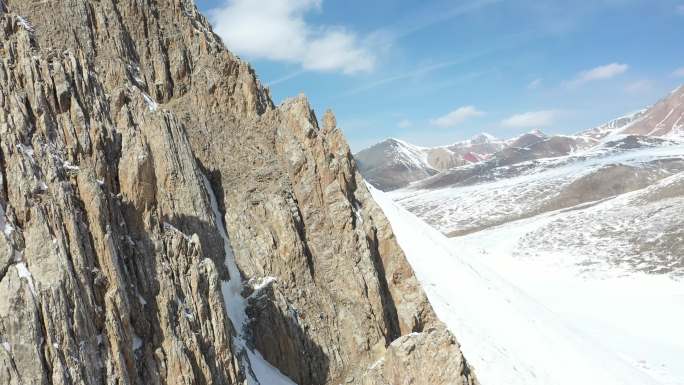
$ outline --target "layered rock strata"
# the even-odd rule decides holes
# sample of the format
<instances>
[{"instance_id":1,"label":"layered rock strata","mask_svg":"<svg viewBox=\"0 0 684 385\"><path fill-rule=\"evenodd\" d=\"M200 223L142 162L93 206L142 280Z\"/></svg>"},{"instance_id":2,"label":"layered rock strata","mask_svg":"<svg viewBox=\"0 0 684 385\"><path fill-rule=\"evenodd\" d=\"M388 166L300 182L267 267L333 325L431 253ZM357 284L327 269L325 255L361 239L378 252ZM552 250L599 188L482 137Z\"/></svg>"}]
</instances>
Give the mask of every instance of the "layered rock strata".
<instances>
[{"instance_id":1,"label":"layered rock strata","mask_svg":"<svg viewBox=\"0 0 684 385\"><path fill-rule=\"evenodd\" d=\"M304 97L293 98L276 107L249 65L228 52L190 0L82 0L42 1L12 0L0 4L0 147L1 153L0 234L0 384L267 384L254 360L263 359L298 384L405 383L419 379L429 366L440 372L432 383L470 384L477 383L454 339L435 316L395 239L389 224L367 190L332 113L326 113L320 123ZM401 363L410 363L411 370L400 370Z\"/></svg>"}]
</instances>

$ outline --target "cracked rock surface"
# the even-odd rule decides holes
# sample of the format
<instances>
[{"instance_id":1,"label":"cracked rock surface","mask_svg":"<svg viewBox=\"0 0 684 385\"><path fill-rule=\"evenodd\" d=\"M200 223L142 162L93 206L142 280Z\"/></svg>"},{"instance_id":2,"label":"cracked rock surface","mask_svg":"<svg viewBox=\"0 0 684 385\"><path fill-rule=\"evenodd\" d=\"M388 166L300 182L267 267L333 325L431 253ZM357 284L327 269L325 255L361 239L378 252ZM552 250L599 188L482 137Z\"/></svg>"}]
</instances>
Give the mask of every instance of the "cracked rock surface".
<instances>
[{"instance_id":1,"label":"cracked rock surface","mask_svg":"<svg viewBox=\"0 0 684 385\"><path fill-rule=\"evenodd\" d=\"M298 96L276 107L249 65L228 52L190 0L68 0L60 1L0 0L0 374L0 383L12 385L83 384L240 384L253 382L250 358L235 343L236 336L246 336L248 349L258 351L264 359L297 384L472 384L476 381L455 340L436 317L394 237L389 222L369 194L331 111L318 120L305 97ZM243 281L248 323L233 324L221 284L229 280ZM225 225L240 277L229 274L221 229ZM222 219L216 218L211 200L215 195Z\"/></svg>"}]
</instances>

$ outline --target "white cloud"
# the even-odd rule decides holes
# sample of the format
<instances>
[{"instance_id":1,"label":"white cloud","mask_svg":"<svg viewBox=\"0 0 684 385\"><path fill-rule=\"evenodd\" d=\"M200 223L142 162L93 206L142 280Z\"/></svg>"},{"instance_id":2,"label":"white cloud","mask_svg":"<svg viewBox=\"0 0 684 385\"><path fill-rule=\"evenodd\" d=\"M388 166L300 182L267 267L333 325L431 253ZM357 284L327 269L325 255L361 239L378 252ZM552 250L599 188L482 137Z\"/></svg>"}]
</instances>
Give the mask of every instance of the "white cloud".
<instances>
[{"instance_id":1,"label":"white cloud","mask_svg":"<svg viewBox=\"0 0 684 385\"><path fill-rule=\"evenodd\" d=\"M409 128L413 126L413 124L410 120L406 119L402 119L404 120L399 121L397 125L399 128L404 129Z\"/></svg>"},{"instance_id":2,"label":"white cloud","mask_svg":"<svg viewBox=\"0 0 684 385\"><path fill-rule=\"evenodd\" d=\"M673 72L673 76L678 77L684 77L684 67L680 67Z\"/></svg>"},{"instance_id":3,"label":"white cloud","mask_svg":"<svg viewBox=\"0 0 684 385\"><path fill-rule=\"evenodd\" d=\"M616 63L612 63L581 72L576 77L576 78L568 82L567 85L572 87L579 86L586 83L598 80L605 80L624 74L629 68L628 64Z\"/></svg>"},{"instance_id":4,"label":"white cloud","mask_svg":"<svg viewBox=\"0 0 684 385\"><path fill-rule=\"evenodd\" d=\"M529 90L533 90L537 89L541 86L543 81L541 78L537 78L530 82L527 87Z\"/></svg>"},{"instance_id":5,"label":"white cloud","mask_svg":"<svg viewBox=\"0 0 684 385\"><path fill-rule=\"evenodd\" d=\"M633 82L629 83L625 86L625 91L632 94L637 94L647 92L653 89L653 83L649 80L638 80Z\"/></svg>"},{"instance_id":6,"label":"white cloud","mask_svg":"<svg viewBox=\"0 0 684 385\"><path fill-rule=\"evenodd\" d=\"M542 111L535 111L514 115L502 121L501 125L508 128L538 128L547 127L555 123L555 121L558 116L558 111L554 110L544 110Z\"/></svg>"},{"instance_id":7,"label":"white cloud","mask_svg":"<svg viewBox=\"0 0 684 385\"><path fill-rule=\"evenodd\" d=\"M407 79L417 79L430 73L464 63L466 59L456 59L458 60L437 63L413 69L407 72L382 78L371 82L365 83L363 86L355 88L343 94L347 96L353 95L370 90L383 85Z\"/></svg>"},{"instance_id":8,"label":"white cloud","mask_svg":"<svg viewBox=\"0 0 684 385\"><path fill-rule=\"evenodd\" d=\"M484 113L478 110L473 106L464 106L452 111L445 115L431 120L430 123L435 126L444 128L448 128L456 126L471 118L482 116Z\"/></svg>"},{"instance_id":9,"label":"white cloud","mask_svg":"<svg viewBox=\"0 0 684 385\"><path fill-rule=\"evenodd\" d=\"M300 64L304 70L329 71L340 71L348 74L371 71L375 67L376 57L363 43L356 34L343 27L337 26L316 26L308 24L304 17L306 13L321 10L322 0L226 0L225 5L209 11L210 19L216 31L222 38L227 46L236 53L254 59L264 59Z\"/></svg>"}]
</instances>

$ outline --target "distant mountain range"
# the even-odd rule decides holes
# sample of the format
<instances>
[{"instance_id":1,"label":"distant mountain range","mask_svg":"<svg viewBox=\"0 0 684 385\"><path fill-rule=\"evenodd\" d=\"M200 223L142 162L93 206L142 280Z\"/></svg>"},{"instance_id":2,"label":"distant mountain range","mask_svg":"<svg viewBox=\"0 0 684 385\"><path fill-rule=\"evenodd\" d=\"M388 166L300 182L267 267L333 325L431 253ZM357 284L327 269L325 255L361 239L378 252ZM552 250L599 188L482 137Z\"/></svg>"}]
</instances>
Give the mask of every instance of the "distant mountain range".
<instances>
[{"instance_id":1,"label":"distant mountain range","mask_svg":"<svg viewBox=\"0 0 684 385\"><path fill-rule=\"evenodd\" d=\"M628 136L670 139L684 138L684 87L680 87L651 107L613 120L600 126L583 131L575 135L548 135L537 129L514 138L503 140L488 134L480 134L471 139L445 146L433 147L419 147L398 139L389 138L355 154L357 165L368 182L383 191L389 191L405 187L412 183L423 180L462 166L486 162L492 165L503 166L538 159L563 156L582 151L589 150L607 142L623 139ZM623 145L629 145L629 139Z\"/></svg>"}]
</instances>

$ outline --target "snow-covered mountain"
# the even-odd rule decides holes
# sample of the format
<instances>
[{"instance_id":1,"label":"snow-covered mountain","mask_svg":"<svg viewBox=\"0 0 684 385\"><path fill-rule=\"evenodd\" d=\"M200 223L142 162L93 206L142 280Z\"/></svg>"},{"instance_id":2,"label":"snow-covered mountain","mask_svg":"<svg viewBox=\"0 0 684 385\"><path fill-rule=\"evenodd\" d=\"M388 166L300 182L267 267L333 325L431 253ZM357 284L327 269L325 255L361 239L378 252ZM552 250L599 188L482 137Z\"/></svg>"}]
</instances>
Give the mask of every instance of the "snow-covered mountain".
<instances>
[{"instance_id":1,"label":"snow-covered mountain","mask_svg":"<svg viewBox=\"0 0 684 385\"><path fill-rule=\"evenodd\" d=\"M354 156L363 175L371 184L383 191L391 191L456 168L488 161L493 161L498 164L509 163L516 163L526 160L563 155L596 145L599 141L587 136L549 136L538 130L534 130L506 140L501 140L487 134L481 134L471 139L440 147L419 147L397 139L388 139L358 153Z\"/></svg>"},{"instance_id":2,"label":"snow-covered mountain","mask_svg":"<svg viewBox=\"0 0 684 385\"><path fill-rule=\"evenodd\" d=\"M383 191L391 191L437 175L430 184L444 175L451 173L453 169L479 163L489 163L496 166L516 164L532 160L564 156L601 147L606 143L622 140L627 136L638 136L678 140L684 138L684 87L680 87L653 106L615 119L602 125L571 135L548 135L537 129L507 140L500 140L488 134L482 134L471 139L447 146L430 148L418 147L396 139L389 139L360 152L355 155L361 172L371 184ZM412 153L421 161L407 162L404 155L407 151ZM436 182L440 186L444 183Z\"/></svg>"},{"instance_id":3,"label":"snow-covered mountain","mask_svg":"<svg viewBox=\"0 0 684 385\"><path fill-rule=\"evenodd\" d=\"M439 173L441 171L468 164L477 163L487 158L492 154L501 150L506 147L506 143L488 134L480 134L471 139L439 147L419 147L398 139L390 138L385 140L359 152L354 156L360 170L368 181L375 186L386 191L404 187L411 183Z\"/></svg>"},{"instance_id":4,"label":"snow-covered mountain","mask_svg":"<svg viewBox=\"0 0 684 385\"><path fill-rule=\"evenodd\" d=\"M390 138L358 153L355 157L359 169L363 170L364 176L371 184L390 190L403 187L414 181L420 180L438 174L438 170L430 165L426 148L418 147L397 139Z\"/></svg>"}]
</instances>

